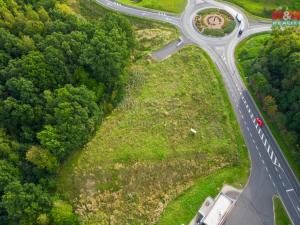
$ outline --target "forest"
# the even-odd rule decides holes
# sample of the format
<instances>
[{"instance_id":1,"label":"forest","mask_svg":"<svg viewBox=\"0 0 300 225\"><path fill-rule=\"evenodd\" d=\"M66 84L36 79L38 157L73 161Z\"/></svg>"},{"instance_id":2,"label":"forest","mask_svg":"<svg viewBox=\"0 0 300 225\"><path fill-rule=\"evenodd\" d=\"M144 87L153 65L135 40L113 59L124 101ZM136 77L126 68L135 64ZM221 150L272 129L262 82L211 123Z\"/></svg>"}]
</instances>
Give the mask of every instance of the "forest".
<instances>
[{"instance_id":1,"label":"forest","mask_svg":"<svg viewBox=\"0 0 300 225\"><path fill-rule=\"evenodd\" d=\"M295 151L293 153L299 166L300 164L300 82L300 28L291 28L281 29L277 28L273 30L270 40L266 42L259 55L254 61L253 65L251 65L248 73L250 85L261 105L270 118L282 132L281 132L286 140L291 146L295 146ZM247 56L247 51L243 53Z\"/></svg>"},{"instance_id":2,"label":"forest","mask_svg":"<svg viewBox=\"0 0 300 225\"><path fill-rule=\"evenodd\" d=\"M131 26L125 18L115 14L108 14L100 21L88 21L76 14L63 2L54 0L0 0L0 201L0 217L1 225L10 224L71 225L80 223L79 219L73 212L72 206L64 200L64 196L58 196L55 192L56 187L55 178L57 172L63 162L70 153L82 147L92 136L104 117L115 107L122 98L127 77L126 68L130 63L132 51L135 45L135 40Z\"/></svg>"}]
</instances>

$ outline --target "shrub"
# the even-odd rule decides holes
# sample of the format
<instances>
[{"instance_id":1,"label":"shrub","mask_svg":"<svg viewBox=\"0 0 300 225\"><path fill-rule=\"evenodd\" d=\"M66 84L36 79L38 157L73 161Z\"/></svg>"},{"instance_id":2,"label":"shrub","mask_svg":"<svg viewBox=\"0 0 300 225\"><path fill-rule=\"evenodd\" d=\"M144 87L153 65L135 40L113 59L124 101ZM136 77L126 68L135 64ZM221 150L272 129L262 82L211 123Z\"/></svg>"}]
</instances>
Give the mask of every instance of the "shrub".
<instances>
[{"instance_id":1,"label":"shrub","mask_svg":"<svg viewBox=\"0 0 300 225\"><path fill-rule=\"evenodd\" d=\"M225 34L229 34L230 33L235 29L236 23L236 22L232 20L233 21L229 21L229 22L225 28L223 29Z\"/></svg>"}]
</instances>

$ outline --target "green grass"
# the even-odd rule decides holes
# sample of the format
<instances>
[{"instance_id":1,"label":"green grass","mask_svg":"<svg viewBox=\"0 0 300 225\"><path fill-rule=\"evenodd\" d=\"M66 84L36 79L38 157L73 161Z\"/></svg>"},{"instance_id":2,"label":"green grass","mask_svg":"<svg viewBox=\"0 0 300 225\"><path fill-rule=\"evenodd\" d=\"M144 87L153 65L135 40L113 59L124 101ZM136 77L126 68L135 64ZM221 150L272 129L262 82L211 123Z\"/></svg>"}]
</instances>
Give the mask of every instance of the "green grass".
<instances>
[{"instance_id":1,"label":"green grass","mask_svg":"<svg viewBox=\"0 0 300 225\"><path fill-rule=\"evenodd\" d=\"M263 116L277 141L283 151L284 154L289 163L298 179L300 181L300 169L295 159L293 152L295 152L295 146L291 146L285 139L285 135L276 125L263 110L263 108L259 101L256 99L252 89L249 86L247 78L249 69L251 68L253 61L259 53L263 46L263 45L268 38L270 38L270 34L262 34L260 35L256 35L249 38L240 43L235 52L235 57L237 61L237 65L241 75L246 85L249 89L256 103L263 115Z\"/></svg>"},{"instance_id":2,"label":"green grass","mask_svg":"<svg viewBox=\"0 0 300 225\"><path fill-rule=\"evenodd\" d=\"M122 103L104 122L94 137L82 150L78 151L66 161L58 176L58 192L71 202L78 213L86 224L153 224L159 221L160 224L176 224L180 221L187 221L191 219L207 195L215 195L224 183L231 184L241 189L248 179L249 167L248 155L235 117L222 80L213 63L203 51L193 46L185 48L170 58L160 63L152 61L149 54L177 37L179 33L173 27L129 17L134 27L136 37L139 43L133 58L133 65L128 69L130 74L127 95ZM68 0L75 10L90 19L101 18L107 11L101 7L78 0ZM199 132L195 136L191 135L189 129L194 128ZM187 214L185 206L190 200L190 207Z\"/></svg>"},{"instance_id":3,"label":"green grass","mask_svg":"<svg viewBox=\"0 0 300 225\"><path fill-rule=\"evenodd\" d=\"M198 179L212 174L221 173L229 168L241 168L239 175L235 181L238 187L242 187L247 178L248 170L247 152L240 135L238 126L233 114L225 91L219 76L211 66L211 62L203 52L195 47L188 47L164 62L156 63L148 60L147 56L133 65L131 69L132 81L127 93L129 94L122 104L106 120L90 143L67 162L61 172L58 182L61 190L73 204L86 223L92 224L99 219L107 221L107 216L114 216L118 222L124 221L130 224L140 224L158 220L167 205L180 194L197 183ZM193 136L188 132L192 127L198 130L197 136ZM216 181L216 185L211 185L214 190L221 184ZM117 203L110 206L112 201ZM199 206L203 199L199 199Z\"/></svg>"},{"instance_id":4,"label":"green grass","mask_svg":"<svg viewBox=\"0 0 300 225\"><path fill-rule=\"evenodd\" d=\"M146 0L142 0L139 2L135 2L131 0L118 0L118 2L129 5L137 7L143 7L153 9L175 13L181 13L184 9L186 5L186 0Z\"/></svg>"},{"instance_id":5,"label":"green grass","mask_svg":"<svg viewBox=\"0 0 300 225\"><path fill-rule=\"evenodd\" d=\"M264 17L271 19L271 15L273 10L276 9L281 6L282 7L287 7L290 9L300 9L300 2L297 0L227 0L227 1L235 4L241 7L252 14L257 16Z\"/></svg>"},{"instance_id":6,"label":"green grass","mask_svg":"<svg viewBox=\"0 0 300 225\"><path fill-rule=\"evenodd\" d=\"M292 225L292 222L291 222L281 201L280 198L276 197L273 200L275 212L275 224L278 225Z\"/></svg>"}]
</instances>

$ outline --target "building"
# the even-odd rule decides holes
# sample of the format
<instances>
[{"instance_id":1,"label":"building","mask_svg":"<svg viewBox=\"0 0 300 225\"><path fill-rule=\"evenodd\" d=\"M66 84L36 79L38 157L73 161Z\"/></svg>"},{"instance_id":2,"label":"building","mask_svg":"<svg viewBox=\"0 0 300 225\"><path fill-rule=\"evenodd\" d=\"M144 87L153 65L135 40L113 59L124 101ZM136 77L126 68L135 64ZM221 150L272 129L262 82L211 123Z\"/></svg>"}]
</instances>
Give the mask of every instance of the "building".
<instances>
[{"instance_id":1,"label":"building","mask_svg":"<svg viewBox=\"0 0 300 225\"><path fill-rule=\"evenodd\" d=\"M221 192L214 200L210 197L207 198L198 212L198 217L196 223L198 225L222 225L225 221L227 215L229 214L235 203L235 200L231 198L222 192Z\"/></svg>"}]
</instances>

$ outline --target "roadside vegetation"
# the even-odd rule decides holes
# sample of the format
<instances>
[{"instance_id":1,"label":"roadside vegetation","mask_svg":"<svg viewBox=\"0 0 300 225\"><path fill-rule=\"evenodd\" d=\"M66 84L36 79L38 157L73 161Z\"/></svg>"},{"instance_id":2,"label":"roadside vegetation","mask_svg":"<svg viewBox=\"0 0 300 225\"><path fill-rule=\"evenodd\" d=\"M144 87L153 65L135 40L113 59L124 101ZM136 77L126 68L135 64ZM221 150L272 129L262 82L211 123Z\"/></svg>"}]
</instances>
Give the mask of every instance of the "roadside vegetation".
<instances>
[{"instance_id":1,"label":"roadside vegetation","mask_svg":"<svg viewBox=\"0 0 300 225\"><path fill-rule=\"evenodd\" d=\"M183 11L186 5L187 1L185 0L141 0L118 0L118 2L129 5L137 7L143 7L153 9L170 12L179 14L180 13Z\"/></svg>"},{"instance_id":2,"label":"roadside vegetation","mask_svg":"<svg viewBox=\"0 0 300 225\"><path fill-rule=\"evenodd\" d=\"M273 134L284 152L286 157L298 178L300 180L300 153L299 144L300 140L299 119L299 56L300 51L299 38L299 29L293 30L288 29L281 31L273 31L272 35L268 34L258 35L250 38L242 42L238 47L236 53L236 58L238 62L238 66L246 84L249 88L253 96L264 115Z\"/></svg>"},{"instance_id":3,"label":"roadside vegetation","mask_svg":"<svg viewBox=\"0 0 300 225\"><path fill-rule=\"evenodd\" d=\"M167 60L160 63L154 61L150 58L149 53L172 40L178 34L175 30L158 23L147 21L148 26L139 25L138 21L133 22L137 43L137 47L133 58L134 62L129 71L130 77L125 99L109 117L107 117L93 139L81 150L69 158L60 172L58 183L60 192L73 204L77 212L86 223L91 224L101 221L105 224L127 223L132 224L154 224L158 222L162 224L173 224L182 221L186 223L191 219L206 196L216 194L224 182L232 184L239 188L243 187L248 178L249 163L247 151L240 134L239 129L220 76L217 73L213 64L201 50L195 47L187 47ZM184 202L192 198L190 210L187 216ZM190 132L191 127L199 132L194 136ZM159 220L164 211L163 218Z\"/></svg>"},{"instance_id":4,"label":"roadside vegetation","mask_svg":"<svg viewBox=\"0 0 300 225\"><path fill-rule=\"evenodd\" d=\"M275 224L278 225L292 225L292 222L291 222L287 213L282 203L282 202L279 197L274 197L273 200L275 216Z\"/></svg>"},{"instance_id":5,"label":"roadside vegetation","mask_svg":"<svg viewBox=\"0 0 300 225\"><path fill-rule=\"evenodd\" d=\"M299 10L300 6L300 4L299 0L228 0L226 1L231 2L241 7L252 14L261 17L263 17L271 19L272 12L273 10L278 8L279 7L291 9Z\"/></svg>"}]
</instances>

